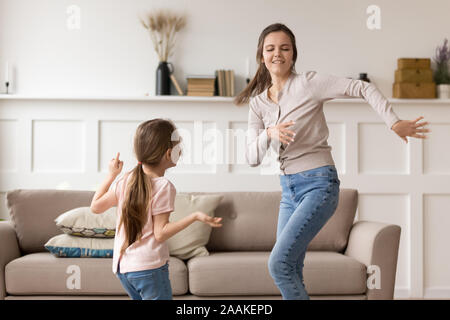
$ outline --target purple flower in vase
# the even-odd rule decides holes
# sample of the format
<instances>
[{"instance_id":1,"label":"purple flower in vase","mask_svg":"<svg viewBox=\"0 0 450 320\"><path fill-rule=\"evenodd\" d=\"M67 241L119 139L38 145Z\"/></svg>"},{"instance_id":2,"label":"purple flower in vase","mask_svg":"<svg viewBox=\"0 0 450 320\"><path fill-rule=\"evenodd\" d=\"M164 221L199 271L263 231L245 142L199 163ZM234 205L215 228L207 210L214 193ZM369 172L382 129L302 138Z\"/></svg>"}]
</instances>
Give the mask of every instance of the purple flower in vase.
<instances>
[{"instance_id":1,"label":"purple flower in vase","mask_svg":"<svg viewBox=\"0 0 450 320\"><path fill-rule=\"evenodd\" d=\"M444 39L444 43L442 46L438 46L436 49L434 60L436 63L436 70L434 74L434 79L437 84L450 84L450 76L448 70L448 65L450 58L450 50L448 46L448 39Z\"/></svg>"}]
</instances>

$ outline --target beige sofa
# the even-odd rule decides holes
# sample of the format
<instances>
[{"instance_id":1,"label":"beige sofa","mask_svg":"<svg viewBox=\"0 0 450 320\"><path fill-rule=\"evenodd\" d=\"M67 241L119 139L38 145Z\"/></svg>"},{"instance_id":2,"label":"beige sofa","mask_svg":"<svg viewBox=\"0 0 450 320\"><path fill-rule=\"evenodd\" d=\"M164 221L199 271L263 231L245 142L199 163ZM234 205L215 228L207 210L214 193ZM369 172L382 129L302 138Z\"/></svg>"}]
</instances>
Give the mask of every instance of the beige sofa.
<instances>
[{"instance_id":1,"label":"beige sofa","mask_svg":"<svg viewBox=\"0 0 450 320\"><path fill-rule=\"evenodd\" d=\"M56 226L54 220L58 215L73 208L89 205L94 192L86 191L38 190L15 190L7 193L7 204L12 220L0 223L0 299L129 299L119 281L112 272L112 258L56 258L43 247L49 238L61 233ZM275 242L278 209L281 192L225 192L223 200L216 211L216 216L223 216L223 227L213 230L208 244L209 256L192 258L186 262L172 256L169 262L169 269L174 299L281 299L280 293L269 274L267 264L270 252ZM309 245L304 264L304 279L306 288L312 299L392 299L394 288L400 232L400 226L376 222L354 221L358 194L356 190L341 189L338 208L333 216ZM368 277L373 278L367 266L379 266L378 279L381 288L374 287L375 281L368 286ZM70 266L79 266L80 287L67 285L73 272Z\"/></svg>"}]
</instances>

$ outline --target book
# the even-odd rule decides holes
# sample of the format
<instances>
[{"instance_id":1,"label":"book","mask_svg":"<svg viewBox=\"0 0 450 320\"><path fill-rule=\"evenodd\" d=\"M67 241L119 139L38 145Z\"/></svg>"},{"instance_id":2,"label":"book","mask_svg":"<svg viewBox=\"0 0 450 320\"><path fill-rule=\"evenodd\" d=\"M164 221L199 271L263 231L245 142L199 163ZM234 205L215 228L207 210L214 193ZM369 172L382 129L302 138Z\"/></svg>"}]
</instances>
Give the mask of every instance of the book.
<instances>
[{"instance_id":1,"label":"book","mask_svg":"<svg viewBox=\"0 0 450 320\"><path fill-rule=\"evenodd\" d=\"M215 79L215 76L213 75L187 75L186 78L189 79Z\"/></svg>"},{"instance_id":2,"label":"book","mask_svg":"<svg viewBox=\"0 0 450 320\"><path fill-rule=\"evenodd\" d=\"M234 70L229 71L231 72L231 81L230 96L234 97L235 95L235 91L234 76Z\"/></svg>"},{"instance_id":3,"label":"book","mask_svg":"<svg viewBox=\"0 0 450 320\"><path fill-rule=\"evenodd\" d=\"M230 75L229 70L225 70L225 84L226 82L225 89L225 96L230 96Z\"/></svg>"},{"instance_id":4,"label":"book","mask_svg":"<svg viewBox=\"0 0 450 320\"><path fill-rule=\"evenodd\" d=\"M197 85L188 83L188 88L196 89L194 88L203 89L212 89L214 88L214 84L206 85Z\"/></svg>"},{"instance_id":5,"label":"book","mask_svg":"<svg viewBox=\"0 0 450 320\"><path fill-rule=\"evenodd\" d=\"M214 84L215 79L194 79L190 78L192 79L187 79L188 84L205 85L210 85Z\"/></svg>"},{"instance_id":6,"label":"book","mask_svg":"<svg viewBox=\"0 0 450 320\"><path fill-rule=\"evenodd\" d=\"M224 95L223 94L223 87L221 74L221 70L216 70L217 85L217 94L220 96Z\"/></svg>"},{"instance_id":7,"label":"book","mask_svg":"<svg viewBox=\"0 0 450 320\"><path fill-rule=\"evenodd\" d=\"M222 92L221 96L225 96L226 94L225 87L226 89L225 74L224 70L220 70L221 72L222 88Z\"/></svg>"},{"instance_id":8,"label":"book","mask_svg":"<svg viewBox=\"0 0 450 320\"><path fill-rule=\"evenodd\" d=\"M216 79L217 77L216 84L216 93L218 96L222 96L231 97L235 95L235 79L234 70L229 70L219 69L215 71Z\"/></svg>"},{"instance_id":9,"label":"book","mask_svg":"<svg viewBox=\"0 0 450 320\"><path fill-rule=\"evenodd\" d=\"M179 95L184 95L182 90L173 74L172 75L171 73L170 78L176 89Z\"/></svg>"},{"instance_id":10,"label":"book","mask_svg":"<svg viewBox=\"0 0 450 320\"><path fill-rule=\"evenodd\" d=\"M196 87L188 86L187 90L190 91L191 91L208 92L210 92L208 91L214 92L215 90L214 86L210 87Z\"/></svg>"},{"instance_id":11,"label":"book","mask_svg":"<svg viewBox=\"0 0 450 320\"><path fill-rule=\"evenodd\" d=\"M188 96L214 96L214 92L194 92L188 91L187 97Z\"/></svg>"}]
</instances>

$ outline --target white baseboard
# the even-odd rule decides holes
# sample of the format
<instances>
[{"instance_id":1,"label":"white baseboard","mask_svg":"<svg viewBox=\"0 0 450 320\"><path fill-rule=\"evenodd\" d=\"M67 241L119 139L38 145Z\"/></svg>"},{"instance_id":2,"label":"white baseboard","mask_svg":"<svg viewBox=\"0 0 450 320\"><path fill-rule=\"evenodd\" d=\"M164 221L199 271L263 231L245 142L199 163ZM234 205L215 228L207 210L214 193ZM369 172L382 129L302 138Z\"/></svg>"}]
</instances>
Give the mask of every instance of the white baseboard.
<instances>
[{"instance_id":1,"label":"white baseboard","mask_svg":"<svg viewBox=\"0 0 450 320\"><path fill-rule=\"evenodd\" d=\"M429 288L425 288L424 293L424 298L427 299L450 299L450 287L431 287Z\"/></svg>"},{"instance_id":2,"label":"white baseboard","mask_svg":"<svg viewBox=\"0 0 450 320\"><path fill-rule=\"evenodd\" d=\"M394 291L394 299L407 299L411 298L411 292L410 288L404 287L400 288L395 288Z\"/></svg>"}]
</instances>

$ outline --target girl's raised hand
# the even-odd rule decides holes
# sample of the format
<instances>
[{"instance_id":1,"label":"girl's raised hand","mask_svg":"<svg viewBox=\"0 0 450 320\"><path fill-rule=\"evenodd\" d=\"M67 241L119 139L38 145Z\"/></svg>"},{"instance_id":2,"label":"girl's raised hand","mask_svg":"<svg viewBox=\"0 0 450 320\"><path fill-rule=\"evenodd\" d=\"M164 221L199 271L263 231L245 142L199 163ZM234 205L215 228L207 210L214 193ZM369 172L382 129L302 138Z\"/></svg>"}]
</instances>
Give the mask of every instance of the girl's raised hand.
<instances>
[{"instance_id":1,"label":"girl's raised hand","mask_svg":"<svg viewBox=\"0 0 450 320\"><path fill-rule=\"evenodd\" d=\"M109 164L109 174L115 178L116 177L119 175L123 167L123 161L121 161L119 160L120 152L118 152L117 155L117 157L112 159Z\"/></svg>"},{"instance_id":2,"label":"girl's raised hand","mask_svg":"<svg viewBox=\"0 0 450 320\"><path fill-rule=\"evenodd\" d=\"M398 121L392 126L392 130L401 138L408 144L407 136L424 139L428 137L424 134L418 134L421 133L426 133L431 131L424 126L429 122L425 122L417 123L425 117L422 116L414 120L402 120Z\"/></svg>"},{"instance_id":3,"label":"girl's raised hand","mask_svg":"<svg viewBox=\"0 0 450 320\"><path fill-rule=\"evenodd\" d=\"M211 217L206 214L202 212L198 211L197 213L196 211L196 219L211 226L212 227L220 227L223 225L219 222L223 219L220 217Z\"/></svg>"}]
</instances>

